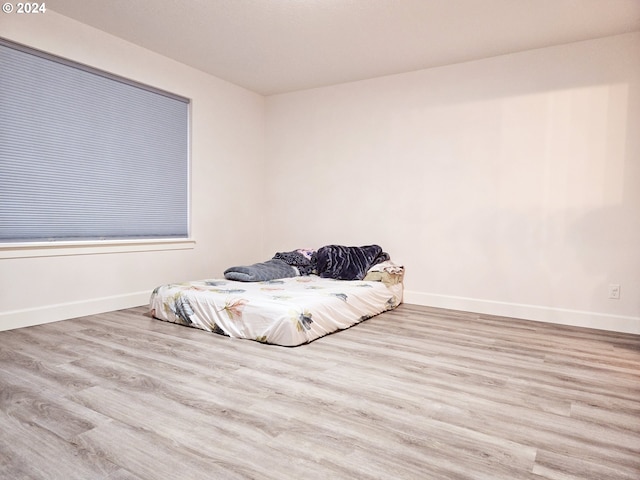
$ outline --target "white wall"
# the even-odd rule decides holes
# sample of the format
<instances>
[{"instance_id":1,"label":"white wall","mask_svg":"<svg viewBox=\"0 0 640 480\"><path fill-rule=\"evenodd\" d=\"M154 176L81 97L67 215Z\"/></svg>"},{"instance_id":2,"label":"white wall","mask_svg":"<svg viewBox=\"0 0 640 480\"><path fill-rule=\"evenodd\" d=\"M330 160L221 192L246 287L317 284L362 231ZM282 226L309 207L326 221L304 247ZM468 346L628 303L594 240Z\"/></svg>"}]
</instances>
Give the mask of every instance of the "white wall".
<instances>
[{"instance_id":1,"label":"white wall","mask_svg":"<svg viewBox=\"0 0 640 480\"><path fill-rule=\"evenodd\" d=\"M358 245L377 242L407 267L405 301L417 303L640 333L640 134L640 33L619 36L348 84L264 98L52 12L39 16L0 15L0 36L192 98L192 232L197 245L191 250L0 259L0 330L146 303L150 290L160 283L220 275L228 265L260 260L285 249L334 243ZM607 299L607 284L621 283L621 300Z\"/></svg>"},{"instance_id":2,"label":"white wall","mask_svg":"<svg viewBox=\"0 0 640 480\"><path fill-rule=\"evenodd\" d=\"M336 86L268 97L266 104L266 203L264 256L283 249L337 243L357 245L378 243L407 268L405 301L415 303L640 333L640 32ZM608 284L621 284L621 299L608 300Z\"/></svg>"},{"instance_id":3,"label":"white wall","mask_svg":"<svg viewBox=\"0 0 640 480\"><path fill-rule=\"evenodd\" d=\"M0 329L10 328L147 303L151 289L162 283L219 276L230 263L249 257L258 258L262 252L261 201L263 196L264 142L264 98L258 95L69 19L49 10L44 15L0 15L0 36L30 46L188 97L192 100L192 158L192 236L197 241L194 249L184 250L0 259Z\"/></svg>"}]
</instances>

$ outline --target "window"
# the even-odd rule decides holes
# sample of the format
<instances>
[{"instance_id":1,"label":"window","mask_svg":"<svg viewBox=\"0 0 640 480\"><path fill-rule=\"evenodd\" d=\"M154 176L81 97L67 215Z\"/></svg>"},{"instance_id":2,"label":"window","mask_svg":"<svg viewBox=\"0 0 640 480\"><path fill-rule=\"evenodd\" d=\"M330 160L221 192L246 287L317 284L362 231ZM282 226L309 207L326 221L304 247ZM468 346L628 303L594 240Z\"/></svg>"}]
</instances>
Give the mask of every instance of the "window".
<instances>
[{"instance_id":1,"label":"window","mask_svg":"<svg viewBox=\"0 0 640 480\"><path fill-rule=\"evenodd\" d=\"M186 239L189 235L189 101L184 98L0 39L0 246L28 242L54 242L147 239Z\"/></svg>"}]
</instances>

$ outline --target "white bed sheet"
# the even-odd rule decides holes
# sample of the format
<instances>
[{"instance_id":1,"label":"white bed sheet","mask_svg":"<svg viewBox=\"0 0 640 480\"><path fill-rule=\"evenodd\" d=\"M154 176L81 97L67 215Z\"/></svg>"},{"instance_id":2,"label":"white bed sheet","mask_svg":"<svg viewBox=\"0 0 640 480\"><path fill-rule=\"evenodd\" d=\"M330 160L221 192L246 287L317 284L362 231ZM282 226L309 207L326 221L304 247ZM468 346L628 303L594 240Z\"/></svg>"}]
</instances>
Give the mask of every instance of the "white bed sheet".
<instances>
[{"instance_id":1,"label":"white bed sheet","mask_svg":"<svg viewBox=\"0 0 640 480\"><path fill-rule=\"evenodd\" d=\"M162 320L185 325L238 338L250 339L266 343L288 346L301 345L338 330L344 329L382 312L397 307L402 301L403 287L402 282L391 286L379 281L347 281L327 279L312 275L251 283L226 280L205 280L160 286L153 291L150 302L153 317Z\"/></svg>"}]
</instances>

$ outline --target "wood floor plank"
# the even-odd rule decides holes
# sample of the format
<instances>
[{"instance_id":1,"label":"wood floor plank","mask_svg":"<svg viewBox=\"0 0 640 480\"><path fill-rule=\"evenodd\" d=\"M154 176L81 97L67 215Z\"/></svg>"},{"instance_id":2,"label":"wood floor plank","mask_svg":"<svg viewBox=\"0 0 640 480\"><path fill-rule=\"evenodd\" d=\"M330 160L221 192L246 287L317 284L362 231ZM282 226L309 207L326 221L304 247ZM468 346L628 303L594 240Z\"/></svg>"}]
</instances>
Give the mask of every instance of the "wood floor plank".
<instances>
[{"instance_id":1,"label":"wood floor plank","mask_svg":"<svg viewBox=\"0 0 640 480\"><path fill-rule=\"evenodd\" d=\"M533 471L536 474L552 480L575 480L594 479L638 480L638 471L636 468L618 464L613 465L609 463L605 463L596 459L590 459L582 458L578 463L560 451L552 451L540 450L536 459L536 464Z\"/></svg>"},{"instance_id":2,"label":"wood floor plank","mask_svg":"<svg viewBox=\"0 0 640 480\"><path fill-rule=\"evenodd\" d=\"M14 418L0 411L0 423L2 434L0 438L0 456L5 458L5 462L0 468L0 478L13 479L57 479L84 480L90 478L105 478L119 467L101 456L96 455L74 442L66 441L34 421L26 421Z\"/></svg>"},{"instance_id":3,"label":"wood floor plank","mask_svg":"<svg viewBox=\"0 0 640 480\"><path fill-rule=\"evenodd\" d=\"M105 477L105 480L140 480L142 478L122 468L119 469L109 475L109 476Z\"/></svg>"},{"instance_id":4,"label":"wood floor plank","mask_svg":"<svg viewBox=\"0 0 640 480\"><path fill-rule=\"evenodd\" d=\"M153 319L140 307L0 333L0 478L147 480L160 478L273 479L528 479L640 479L640 336L600 331L405 304L353 327L292 349L225 337Z\"/></svg>"},{"instance_id":5,"label":"wood floor plank","mask_svg":"<svg viewBox=\"0 0 640 480\"><path fill-rule=\"evenodd\" d=\"M137 429L113 420L108 424L78 436L78 444L96 456L114 459L128 471L144 479L163 478L187 478L191 480L208 480L212 478L236 479L255 478L256 472L230 457L219 459L204 457L194 448L183 448L167 439L143 429Z\"/></svg>"},{"instance_id":6,"label":"wood floor plank","mask_svg":"<svg viewBox=\"0 0 640 480\"><path fill-rule=\"evenodd\" d=\"M78 405L61 396L57 395L51 391L45 391L31 383L25 382L18 378L5 374L0 380L0 410L8 416L22 423L33 423L70 442L77 435L93 428L107 419L92 410L78 408Z\"/></svg>"}]
</instances>

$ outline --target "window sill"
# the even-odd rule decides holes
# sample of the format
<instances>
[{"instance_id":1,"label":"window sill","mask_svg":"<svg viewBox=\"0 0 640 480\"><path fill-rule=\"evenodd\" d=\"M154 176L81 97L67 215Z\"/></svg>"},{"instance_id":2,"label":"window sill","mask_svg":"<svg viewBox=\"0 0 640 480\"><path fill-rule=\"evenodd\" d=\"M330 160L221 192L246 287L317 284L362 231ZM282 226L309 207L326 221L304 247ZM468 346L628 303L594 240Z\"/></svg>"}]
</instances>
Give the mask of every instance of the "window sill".
<instances>
[{"instance_id":1,"label":"window sill","mask_svg":"<svg viewBox=\"0 0 640 480\"><path fill-rule=\"evenodd\" d=\"M193 249L196 242L192 239L162 239L154 240L147 239L143 240L116 240L94 241L60 242L48 242L26 243L6 244L0 245L0 259L17 258L44 257L75 255L89 255L119 253L178 250Z\"/></svg>"}]
</instances>

